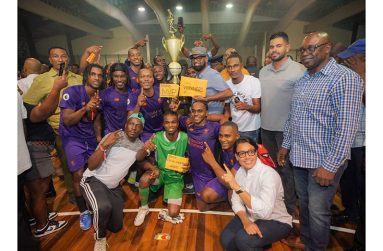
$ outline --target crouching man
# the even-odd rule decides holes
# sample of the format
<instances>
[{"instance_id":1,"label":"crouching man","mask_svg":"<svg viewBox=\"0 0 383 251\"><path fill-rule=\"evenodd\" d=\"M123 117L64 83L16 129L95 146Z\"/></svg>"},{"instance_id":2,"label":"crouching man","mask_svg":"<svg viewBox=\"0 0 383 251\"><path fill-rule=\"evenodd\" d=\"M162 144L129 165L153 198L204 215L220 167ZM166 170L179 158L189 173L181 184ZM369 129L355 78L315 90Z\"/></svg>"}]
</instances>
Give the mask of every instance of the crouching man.
<instances>
[{"instance_id":1,"label":"crouching man","mask_svg":"<svg viewBox=\"0 0 383 251\"><path fill-rule=\"evenodd\" d=\"M117 232L121 230L123 225L123 193L119 183L127 174L131 166L134 162L143 160L147 154L143 143L137 138L142 132L145 121L141 113L133 113L128 119L124 131L120 130L107 134L101 141L95 151L90 157L88 161L88 167L83 174L83 177L80 183L81 187L81 192L88 206L93 212L93 225L95 232L95 245L94 250L106 250L106 231Z\"/></svg>"}]
</instances>

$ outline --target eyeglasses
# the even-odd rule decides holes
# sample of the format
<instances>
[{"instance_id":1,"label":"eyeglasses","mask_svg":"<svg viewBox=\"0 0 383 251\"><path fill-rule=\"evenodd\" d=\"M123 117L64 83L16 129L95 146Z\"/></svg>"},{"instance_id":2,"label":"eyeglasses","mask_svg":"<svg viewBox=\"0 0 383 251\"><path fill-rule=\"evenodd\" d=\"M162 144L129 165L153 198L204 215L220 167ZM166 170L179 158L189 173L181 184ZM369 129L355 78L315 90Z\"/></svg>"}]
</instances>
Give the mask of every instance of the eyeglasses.
<instances>
[{"instance_id":1,"label":"eyeglasses","mask_svg":"<svg viewBox=\"0 0 383 251\"><path fill-rule=\"evenodd\" d=\"M191 58L192 62L194 60L202 61L201 60L205 58L206 57L202 55L200 56L193 57Z\"/></svg>"},{"instance_id":2,"label":"eyeglasses","mask_svg":"<svg viewBox=\"0 0 383 251\"><path fill-rule=\"evenodd\" d=\"M318 45L311 45L306 48L301 47L298 51L299 51L300 54L304 54L302 53L306 52L311 54L315 52L316 50L317 49L324 45L328 44L328 42L325 42L327 43L323 43Z\"/></svg>"},{"instance_id":3,"label":"eyeglasses","mask_svg":"<svg viewBox=\"0 0 383 251\"><path fill-rule=\"evenodd\" d=\"M246 154L249 156L253 156L255 155L257 151L254 149L250 149L252 150L237 152L236 155L237 153L238 157L243 158L247 155Z\"/></svg>"}]
</instances>

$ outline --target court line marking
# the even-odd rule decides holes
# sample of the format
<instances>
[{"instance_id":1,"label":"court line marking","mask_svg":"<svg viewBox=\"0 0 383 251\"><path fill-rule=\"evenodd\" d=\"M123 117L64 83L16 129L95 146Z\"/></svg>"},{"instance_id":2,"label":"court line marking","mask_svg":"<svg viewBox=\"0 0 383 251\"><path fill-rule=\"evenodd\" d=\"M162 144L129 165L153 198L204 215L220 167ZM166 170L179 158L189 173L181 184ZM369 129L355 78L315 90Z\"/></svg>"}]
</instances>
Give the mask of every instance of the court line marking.
<instances>
[{"instance_id":1,"label":"court line marking","mask_svg":"<svg viewBox=\"0 0 383 251\"><path fill-rule=\"evenodd\" d=\"M202 212L196 209L181 209L180 211L184 213L194 213L212 215L235 216L233 215L236 215L232 212L214 211L206 211ZM341 232L349 233L354 234L356 230L352 229L334 226L330 226L330 229L333 230ZM71 216L78 215L81 213L78 211L74 211L72 212L58 212L58 216ZM125 213L137 213L139 209L123 209L124 214ZM159 212L164 208L149 208L150 213L151 212ZM293 223L299 224L299 220L295 219L294 218Z\"/></svg>"}]
</instances>

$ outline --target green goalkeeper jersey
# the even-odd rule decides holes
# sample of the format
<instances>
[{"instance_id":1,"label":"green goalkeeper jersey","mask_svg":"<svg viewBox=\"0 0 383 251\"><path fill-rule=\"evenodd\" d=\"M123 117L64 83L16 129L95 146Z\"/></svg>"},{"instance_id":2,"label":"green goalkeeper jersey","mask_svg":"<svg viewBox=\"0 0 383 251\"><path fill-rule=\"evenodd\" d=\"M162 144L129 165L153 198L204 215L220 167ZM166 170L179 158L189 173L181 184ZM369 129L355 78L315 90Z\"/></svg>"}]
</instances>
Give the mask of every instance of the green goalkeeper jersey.
<instances>
[{"instance_id":1,"label":"green goalkeeper jersey","mask_svg":"<svg viewBox=\"0 0 383 251\"><path fill-rule=\"evenodd\" d=\"M165 166L167 155L170 154L182 157L184 157L187 149L188 142L188 138L186 133L181 131L178 133L178 137L176 141L169 141L166 136L165 131L161 131L156 133L152 141L156 146L156 161L162 175L164 175L164 181L169 182L173 181L175 182L183 179L182 176L183 174L172 170L166 169Z\"/></svg>"}]
</instances>

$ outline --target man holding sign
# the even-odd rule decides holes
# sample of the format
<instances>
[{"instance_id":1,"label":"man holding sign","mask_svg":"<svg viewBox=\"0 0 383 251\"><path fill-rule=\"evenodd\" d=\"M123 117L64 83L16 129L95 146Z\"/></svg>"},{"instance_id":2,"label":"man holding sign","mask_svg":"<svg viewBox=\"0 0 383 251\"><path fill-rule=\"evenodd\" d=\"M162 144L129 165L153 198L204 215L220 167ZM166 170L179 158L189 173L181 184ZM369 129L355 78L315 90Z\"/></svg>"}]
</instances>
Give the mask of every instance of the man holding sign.
<instances>
[{"instance_id":1,"label":"man holding sign","mask_svg":"<svg viewBox=\"0 0 383 251\"><path fill-rule=\"evenodd\" d=\"M206 96L193 96L193 99L197 101L207 102L209 114L222 114L224 109L224 105L223 101L231 97L233 93L228 85L221 76L220 73L213 69L207 64L208 60L207 53L207 49L204 47L194 47L191 51L191 56L192 66L197 72L197 78L207 80Z\"/></svg>"},{"instance_id":2,"label":"man holding sign","mask_svg":"<svg viewBox=\"0 0 383 251\"><path fill-rule=\"evenodd\" d=\"M156 192L164 185L164 200L168 205L168 209L160 211L158 218L164 221L168 221L174 224L181 223L185 216L179 211L182 203L182 191L184 186L183 177L183 173L187 171L189 167L187 158L184 158L187 149L188 141L187 133L178 131L178 113L171 111L164 112L164 118L163 126L165 130L156 133L145 143L145 147L149 150L156 150L156 164L159 168L160 174L157 179L150 170L144 173L141 178L139 184L139 191L141 202L141 206L135 219L134 226L140 226L144 221L145 217L149 212L148 202L149 190ZM151 153L148 150L148 155Z\"/></svg>"}]
</instances>

